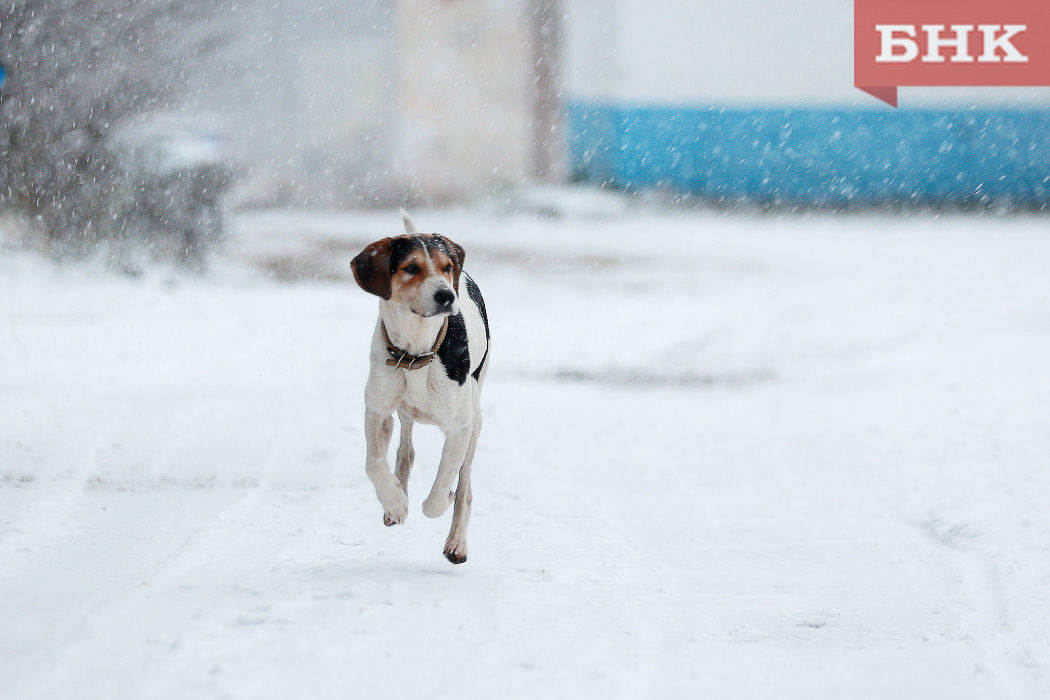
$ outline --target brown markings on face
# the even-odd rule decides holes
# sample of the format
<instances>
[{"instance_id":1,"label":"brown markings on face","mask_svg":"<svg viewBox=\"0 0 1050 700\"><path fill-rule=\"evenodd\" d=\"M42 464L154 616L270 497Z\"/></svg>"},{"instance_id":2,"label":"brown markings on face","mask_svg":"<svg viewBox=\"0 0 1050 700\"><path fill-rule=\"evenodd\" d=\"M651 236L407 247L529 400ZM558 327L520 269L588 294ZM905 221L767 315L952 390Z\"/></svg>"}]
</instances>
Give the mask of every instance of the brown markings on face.
<instances>
[{"instance_id":1,"label":"brown markings on face","mask_svg":"<svg viewBox=\"0 0 1050 700\"><path fill-rule=\"evenodd\" d=\"M445 276L457 293L459 288L459 280L465 257L465 252L463 248L449 239L438 234L431 234L425 237L425 245L435 263L435 269Z\"/></svg>"},{"instance_id":2,"label":"brown markings on face","mask_svg":"<svg viewBox=\"0 0 1050 700\"><path fill-rule=\"evenodd\" d=\"M423 245L416 244L391 272L391 301L403 304L412 308L418 308L420 300L420 288L432 273Z\"/></svg>"},{"instance_id":3,"label":"brown markings on face","mask_svg":"<svg viewBox=\"0 0 1050 700\"><path fill-rule=\"evenodd\" d=\"M434 277L439 277L454 290L458 292L458 284L465 254L462 248L448 239L437 234L414 234L397 236L380 240L370 245L352 261L352 266L356 280L363 289L384 299L405 305L417 313L426 314L434 301L423 297L432 294L436 284L432 282ZM428 291L420 292L425 285Z\"/></svg>"},{"instance_id":4,"label":"brown markings on face","mask_svg":"<svg viewBox=\"0 0 1050 700\"><path fill-rule=\"evenodd\" d=\"M435 248L431 250L431 260L433 263L435 273L441 275L455 290L456 286L456 267L452 258L443 250L439 248Z\"/></svg>"}]
</instances>

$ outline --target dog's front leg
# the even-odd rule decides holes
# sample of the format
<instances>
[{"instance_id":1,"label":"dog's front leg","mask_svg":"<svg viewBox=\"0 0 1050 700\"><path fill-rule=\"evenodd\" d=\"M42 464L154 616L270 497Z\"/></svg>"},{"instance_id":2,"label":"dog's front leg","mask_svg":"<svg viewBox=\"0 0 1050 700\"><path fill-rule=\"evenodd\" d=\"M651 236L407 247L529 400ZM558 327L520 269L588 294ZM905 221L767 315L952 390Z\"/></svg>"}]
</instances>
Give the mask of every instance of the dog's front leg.
<instances>
[{"instance_id":1,"label":"dog's front leg","mask_svg":"<svg viewBox=\"0 0 1050 700\"><path fill-rule=\"evenodd\" d=\"M456 476L464 463L474 427L469 425L464 427L454 428L446 433L446 438L436 478L429 496L423 503L423 511L426 516L433 518L440 517L447 509L452 502L454 495L451 490Z\"/></svg>"},{"instance_id":2,"label":"dog's front leg","mask_svg":"<svg viewBox=\"0 0 1050 700\"><path fill-rule=\"evenodd\" d=\"M407 493L390 470L387 460L387 455L393 431L393 415L385 416L366 410L365 425L365 432L367 448L366 471L376 490L378 498L384 509L384 524L390 525L403 523L407 516L408 506Z\"/></svg>"}]
</instances>

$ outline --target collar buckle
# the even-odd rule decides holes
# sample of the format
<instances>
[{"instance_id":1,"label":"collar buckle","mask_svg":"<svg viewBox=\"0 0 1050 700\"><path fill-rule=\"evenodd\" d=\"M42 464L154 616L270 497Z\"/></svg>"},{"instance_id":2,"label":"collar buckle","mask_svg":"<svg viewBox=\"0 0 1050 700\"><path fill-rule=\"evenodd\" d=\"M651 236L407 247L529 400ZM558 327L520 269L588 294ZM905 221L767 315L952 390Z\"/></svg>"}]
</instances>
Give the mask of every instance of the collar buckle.
<instances>
[{"instance_id":1,"label":"collar buckle","mask_svg":"<svg viewBox=\"0 0 1050 700\"><path fill-rule=\"evenodd\" d=\"M400 369L411 370L421 369L429 365L436 356L437 351L445 339L449 324L449 319L447 315L432 348L429 352L418 355L411 355L393 344L385 327L385 323L381 320L381 326L384 338L390 358L386 360L386 365Z\"/></svg>"}]
</instances>

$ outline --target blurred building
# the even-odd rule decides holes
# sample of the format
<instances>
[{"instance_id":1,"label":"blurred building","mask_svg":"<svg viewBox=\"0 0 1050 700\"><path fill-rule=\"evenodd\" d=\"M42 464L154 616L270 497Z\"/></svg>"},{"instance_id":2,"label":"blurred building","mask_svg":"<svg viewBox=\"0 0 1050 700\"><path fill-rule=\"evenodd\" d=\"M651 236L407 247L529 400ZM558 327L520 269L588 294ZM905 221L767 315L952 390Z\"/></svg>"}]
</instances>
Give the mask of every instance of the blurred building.
<instances>
[{"instance_id":1,"label":"blurred building","mask_svg":"<svg viewBox=\"0 0 1050 700\"><path fill-rule=\"evenodd\" d=\"M217 65L195 75L190 109L221 114L248 174L239 196L242 200L260 203L293 203L311 206L362 206L410 201L443 202L476 196L497 188L526 181L535 170L537 151L551 144L538 143L534 117L537 101L532 13L538 0L277 0L272 3L246 3L233 10L237 37Z\"/></svg>"},{"instance_id":2,"label":"blurred building","mask_svg":"<svg viewBox=\"0 0 1050 700\"><path fill-rule=\"evenodd\" d=\"M399 160L413 192L423 193L429 200L447 200L522 181L529 176L534 145L531 127L534 99L532 53L526 2L511 0L397 0L396 25L398 52Z\"/></svg>"}]
</instances>

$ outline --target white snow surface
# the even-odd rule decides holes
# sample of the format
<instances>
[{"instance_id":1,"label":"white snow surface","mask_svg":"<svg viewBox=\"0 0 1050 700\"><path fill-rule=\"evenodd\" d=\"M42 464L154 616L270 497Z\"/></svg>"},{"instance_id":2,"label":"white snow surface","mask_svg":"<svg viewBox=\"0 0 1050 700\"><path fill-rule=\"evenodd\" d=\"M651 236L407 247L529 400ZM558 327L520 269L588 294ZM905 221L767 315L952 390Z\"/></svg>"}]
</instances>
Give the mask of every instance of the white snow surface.
<instances>
[{"instance_id":1,"label":"white snow surface","mask_svg":"<svg viewBox=\"0 0 1050 700\"><path fill-rule=\"evenodd\" d=\"M345 264L366 242L398 232L397 214L243 214L211 273L196 279L153 270L138 280L52 264L9 248L0 256L0 699L327 698L1041 698L1050 697L1050 228L1045 217L740 216L631 210L612 217L541 219L477 211L412 212L420 227L444 233L468 248L467 266L487 298L494 340L475 475L469 562L453 567L440 554L451 516L430 521L418 510L436 471L442 436L419 426L407 524L389 529L363 467L363 390L377 302L354 286Z\"/></svg>"}]
</instances>

